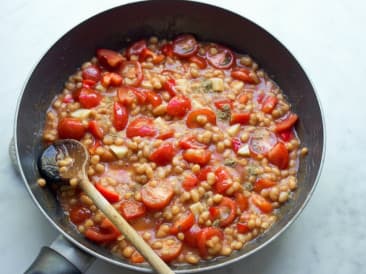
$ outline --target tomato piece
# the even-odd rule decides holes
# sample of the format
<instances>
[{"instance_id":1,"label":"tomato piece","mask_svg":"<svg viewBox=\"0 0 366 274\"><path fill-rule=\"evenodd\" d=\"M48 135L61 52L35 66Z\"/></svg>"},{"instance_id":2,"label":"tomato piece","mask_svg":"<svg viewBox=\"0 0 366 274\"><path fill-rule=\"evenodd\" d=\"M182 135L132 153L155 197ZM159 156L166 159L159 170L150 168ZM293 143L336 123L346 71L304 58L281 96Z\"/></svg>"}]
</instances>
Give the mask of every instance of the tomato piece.
<instances>
[{"instance_id":1,"label":"tomato piece","mask_svg":"<svg viewBox=\"0 0 366 274\"><path fill-rule=\"evenodd\" d=\"M117 86L121 85L123 80L121 75L118 74L113 72L108 72L102 75L101 82L103 86L107 88L107 87L112 86Z\"/></svg>"},{"instance_id":2,"label":"tomato piece","mask_svg":"<svg viewBox=\"0 0 366 274\"><path fill-rule=\"evenodd\" d=\"M147 94L142 90L136 89L132 89L132 91L136 97L137 99L138 104L146 104L147 102Z\"/></svg>"},{"instance_id":3,"label":"tomato piece","mask_svg":"<svg viewBox=\"0 0 366 274\"><path fill-rule=\"evenodd\" d=\"M96 149L104 144L103 143L100 139L95 139L93 143L88 149L89 153L92 155L96 154Z\"/></svg>"},{"instance_id":4,"label":"tomato piece","mask_svg":"<svg viewBox=\"0 0 366 274\"><path fill-rule=\"evenodd\" d=\"M130 59L132 55L139 56L147 47L146 41L145 40L141 40L134 43L129 47L127 48L126 53L127 58Z\"/></svg>"},{"instance_id":5,"label":"tomato piece","mask_svg":"<svg viewBox=\"0 0 366 274\"><path fill-rule=\"evenodd\" d=\"M76 118L67 117L61 119L58 124L58 134L60 138L65 139L69 138L71 139L75 139L79 140L85 135L86 129L83 124L80 120Z\"/></svg>"},{"instance_id":6,"label":"tomato piece","mask_svg":"<svg viewBox=\"0 0 366 274\"><path fill-rule=\"evenodd\" d=\"M228 188L232 185L232 180L231 176L227 170L223 167L219 167L215 170L216 180L216 181L214 185L214 188L216 192L221 194L225 193Z\"/></svg>"},{"instance_id":7,"label":"tomato piece","mask_svg":"<svg viewBox=\"0 0 366 274\"><path fill-rule=\"evenodd\" d=\"M221 229L213 227L206 227L202 229L198 235L197 239L197 243L200 254L203 257L207 257L208 255L208 250L206 245L207 241L211 239L212 237L216 236L221 240L223 240L223 233Z\"/></svg>"},{"instance_id":8,"label":"tomato piece","mask_svg":"<svg viewBox=\"0 0 366 274\"><path fill-rule=\"evenodd\" d=\"M180 140L178 144L179 147L183 149L198 149L203 148L201 149L208 147L204 144L200 143L197 141L195 136L189 135L184 137Z\"/></svg>"},{"instance_id":9,"label":"tomato piece","mask_svg":"<svg viewBox=\"0 0 366 274\"><path fill-rule=\"evenodd\" d=\"M276 106L278 102L278 101L277 97L273 96L269 96L265 98L262 107L262 111L265 113L272 113L273 110Z\"/></svg>"},{"instance_id":10,"label":"tomato piece","mask_svg":"<svg viewBox=\"0 0 366 274\"><path fill-rule=\"evenodd\" d=\"M78 99L82 107L87 108L91 108L95 107L99 105L102 99L102 98L101 94L92 89L88 88L82 88L79 95Z\"/></svg>"},{"instance_id":11,"label":"tomato piece","mask_svg":"<svg viewBox=\"0 0 366 274\"><path fill-rule=\"evenodd\" d=\"M125 219L130 220L136 219L145 215L146 211L146 209L143 203L140 202L132 199L131 199L121 203L121 204L119 207L119 211Z\"/></svg>"},{"instance_id":12,"label":"tomato piece","mask_svg":"<svg viewBox=\"0 0 366 274\"><path fill-rule=\"evenodd\" d=\"M197 186L199 181L198 180L196 176L194 175L188 175L185 179L182 184L182 186L186 191L190 191L191 190Z\"/></svg>"},{"instance_id":13,"label":"tomato piece","mask_svg":"<svg viewBox=\"0 0 366 274\"><path fill-rule=\"evenodd\" d=\"M143 263L145 260L143 256L137 251L134 251L130 258L130 261L135 264L139 263Z\"/></svg>"},{"instance_id":14,"label":"tomato piece","mask_svg":"<svg viewBox=\"0 0 366 274\"><path fill-rule=\"evenodd\" d=\"M249 70L245 68L241 68L237 67L238 68L234 68L231 73L231 77L235 79L240 80L246 83L251 84L257 84L257 81L253 78L250 75L250 70Z\"/></svg>"},{"instance_id":15,"label":"tomato piece","mask_svg":"<svg viewBox=\"0 0 366 274\"><path fill-rule=\"evenodd\" d=\"M237 223L237 231L240 233L244 234L250 231L249 227L247 223Z\"/></svg>"},{"instance_id":16,"label":"tomato piece","mask_svg":"<svg viewBox=\"0 0 366 274\"><path fill-rule=\"evenodd\" d=\"M167 43L166 45L165 43L161 49L162 53L167 56L172 57L173 57L174 53L173 55L173 46L171 44Z\"/></svg>"},{"instance_id":17,"label":"tomato piece","mask_svg":"<svg viewBox=\"0 0 366 274\"><path fill-rule=\"evenodd\" d=\"M120 195L116 192L105 187L103 185L99 183L95 183L95 187L104 197L104 198L108 200L109 202L114 203L118 202L120 199Z\"/></svg>"},{"instance_id":18,"label":"tomato piece","mask_svg":"<svg viewBox=\"0 0 366 274\"><path fill-rule=\"evenodd\" d=\"M190 112L188 115L186 122L187 127L191 128L195 128L202 127L203 125L203 123L198 122L197 119L199 117L205 116L206 120L206 122L216 125L216 115L212 110L208 109L198 109Z\"/></svg>"},{"instance_id":19,"label":"tomato piece","mask_svg":"<svg viewBox=\"0 0 366 274\"><path fill-rule=\"evenodd\" d=\"M277 141L277 139L274 133L265 128L259 128L254 131L251 135L249 141L249 149L250 151L254 156L259 155L265 155L276 145Z\"/></svg>"},{"instance_id":20,"label":"tomato piece","mask_svg":"<svg viewBox=\"0 0 366 274\"><path fill-rule=\"evenodd\" d=\"M205 59L200 56L196 55L190 56L188 60L192 63L198 64L196 65L201 69L205 69L207 67L207 63Z\"/></svg>"},{"instance_id":21,"label":"tomato piece","mask_svg":"<svg viewBox=\"0 0 366 274\"><path fill-rule=\"evenodd\" d=\"M263 189L272 187L276 185L277 183L271 180L263 178L259 179L254 183L253 190L256 192L260 193Z\"/></svg>"},{"instance_id":22,"label":"tomato piece","mask_svg":"<svg viewBox=\"0 0 366 274\"><path fill-rule=\"evenodd\" d=\"M109 219L105 218L98 229L98 227L91 227L86 230L85 235L88 239L98 243L104 243L116 240L121 234L118 230Z\"/></svg>"},{"instance_id":23,"label":"tomato piece","mask_svg":"<svg viewBox=\"0 0 366 274\"><path fill-rule=\"evenodd\" d=\"M168 236L162 240L162 248L155 250L155 251L161 258L163 260L166 262L169 262L177 258L180 254L183 248L183 246L182 242L177 239L176 237L172 236Z\"/></svg>"},{"instance_id":24,"label":"tomato piece","mask_svg":"<svg viewBox=\"0 0 366 274\"><path fill-rule=\"evenodd\" d=\"M71 221L75 224L80 224L87 220L87 219L91 217L92 213L92 211L88 208L82 205L76 205L78 206L73 206L69 212L69 216Z\"/></svg>"},{"instance_id":25,"label":"tomato piece","mask_svg":"<svg viewBox=\"0 0 366 274\"><path fill-rule=\"evenodd\" d=\"M293 129L291 127L290 129L283 131L278 134L282 141L287 142L291 141L294 137Z\"/></svg>"},{"instance_id":26,"label":"tomato piece","mask_svg":"<svg viewBox=\"0 0 366 274\"><path fill-rule=\"evenodd\" d=\"M91 80L95 82L98 82L101 78L101 73L99 68L95 65L92 65L83 69L82 70L82 75L83 79L87 80Z\"/></svg>"},{"instance_id":27,"label":"tomato piece","mask_svg":"<svg viewBox=\"0 0 366 274\"><path fill-rule=\"evenodd\" d=\"M176 152L172 144L171 143L167 143L162 145L153 151L150 155L149 159L154 162L158 165L161 166L169 164L172 160L176 153Z\"/></svg>"},{"instance_id":28,"label":"tomato piece","mask_svg":"<svg viewBox=\"0 0 366 274\"><path fill-rule=\"evenodd\" d=\"M207 180L207 174L213 171L213 168L211 166L207 166L201 169L200 170L197 175L197 177L199 181L203 181Z\"/></svg>"},{"instance_id":29,"label":"tomato piece","mask_svg":"<svg viewBox=\"0 0 366 274\"><path fill-rule=\"evenodd\" d=\"M164 132L160 132L158 136L155 138L159 139L164 140L174 137L175 131L174 129L168 129L168 130Z\"/></svg>"},{"instance_id":30,"label":"tomato piece","mask_svg":"<svg viewBox=\"0 0 366 274\"><path fill-rule=\"evenodd\" d=\"M92 135L96 138L101 139L103 139L104 135L103 129L99 126L97 121L95 120L90 120L88 124L88 129Z\"/></svg>"},{"instance_id":31,"label":"tomato piece","mask_svg":"<svg viewBox=\"0 0 366 274\"><path fill-rule=\"evenodd\" d=\"M62 102L68 104L66 103L70 103L74 102L74 99L72 95L68 94L67 94L63 97Z\"/></svg>"},{"instance_id":32,"label":"tomato piece","mask_svg":"<svg viewBox=\"0 0 366 274\"><path fill-rule=\"evenodd\" d=\"M175 81L173 78L170 78L166 80L163 84L163 88L169 93L171 97L174 97L177 93Z\"/></svg>"},{"instance_id":33,"label":"tomato piece","mask_svg":"<svg viewBox=\"0 0 366 274\"><path fill-rule=\"evenodd\" d=\"M247 125L249 123L250 117L250 113L232 113L231 116L230 124L232 125L238 123L242 125Z\"/></svg>"},{"instance_id":34,"label":"tomato piece","mask_svg":"<svg viewBox=\"0 0 366 274\"><path fill-rule=\"evenodd\" d=\"M168 205L173 197L174 193L173 187L167 183L161 183L153 187L151 184L146 184L142 187L141 191L141 195L142 201L147 207L154 210L158 210L162 209Z\"/></svg>"},{"instance_id":35,"label":"tomato piece","mask_svg":"<svg viewBox=\"0 0 366 274\"><path fill-rule=\"evenodd\" d=\"M189 57L195 54L198 50L198 45L196 40L193 35L185 34L179 36L173 41L173 45L172 47L173 53L180 57Z\"/></svg>"},{"instance_id":36,"label":"tomato piece","mask_svg":"<svg viewBox=\"0 0 366 274\"><path fill-rule=\"evenodd\" d=\"M236 154L241 146L241 142L239 138L235 137L233 138L232 139L232 149Z\"/></svg>"},{"instance_id":37,"label":"tomato piece","mask_svg":"<svg viewBox=\"0 0 366 274\"><path fill-rule=\"evenodd\" d=\"M290 113L286 118L286 119L281 121L277 123L276 124L276 129L275 129L278 133L289 129L292 128L298 119L298 116L296 114L292 113Z\"/></svg>"},{"instance_id":38,"label":"tomato piece","mask_svg":"<svg viewBox=\"0 0 366 274\"><path fill-rule=\"evenodd\" d=\"M189 246L194 248L198 247L198 237L201 231L200 227L198 225L194 224L193 225L191 228L184 232L184 236L185 236L183 241Z\"/></svg>"},{"instance_id":39,"label":"tomato piece","mask_svg":"<svg viewBox=\"0 0 366 274\"><path fill-rule=\"evenodd\" d=\"M216 45L215 46L217 53L213 54L212 54L211 50L207 50L206 57L209 63L214 67L218 69L227 69L231 67L233 65L235 57L231 50L228 49L222 46Z\"/></svg>"},{"instance_id":40,"label":"tomato piece","mask_svg":"<svg viewBox=\"0 0 366 274\"><path fill-rule=\"evenodd\" d=\"M235 197L236 203L240 210L240 211L244 211L248 209L249 205L249 203L248 199L243 193L237 192L235 195Z\"/></svg>"},{"instance_id":41,"label":"tomato piece","mask_svg":"<svg viewBox=\"0 0 366 274\"><path fill-rule=\"evenodd\" d=\"M201 165L205 165L210 161L211 157L211 152L207 150L199 149L188 149L183 152L183 159L189 162Z\"/></svg>"},{"instance_id":42,"label":"tomato piece","mask_svg":"<svg viewBox=\"0 0 366 274\"><path fill-rule=\"evenodd\" d=\"M225 227L229 225L233 222L236 217L236 214L237 206L234 200L231 199L224 196L218 206L210 208L210 212L214 219L219 219L219 226L221 227ZM215 209L217 210L212 210Z\"/></svg>"},{"instance_id":43,"label":"tomato piece","mask_svg":"<svg viewBox=\"0 0 366 274\"><path fill-rule=\"evenodd\" d=\"M214 102L215 107L221 110L225 110L225 108L227 108L232 109L233 107L233 101L229 99L220 99L222 100L218 100Z\"/></svg>"},{"instance_id":44,"label":"tomato piece","mask_svg":"<svg viewBox=\"0 0 366 274\"><path fill-rule=\"evenodd\" d=\"M237 99L239 103L244 104L246 104L248 102L249 98L249 96L245 93L243 93L239 95Z\"/></svg>"},{"instance_id":45,"label":"tomato piece","mask_svg":"<svg viewBox=\"0 0 366 274\"><path fill-rule=\"evenodd\" d=\"M170 233L176 235L174 234L178 234L180 232L184 232L190 229L193 225L195 221L195 218L193 213L189 210L189 211L180 216L178 220L175 221L173 225L170 229Z\"/></svg>"},{"instance_id":46,"label":"tomato piece","mask_svg":"<svg viewBox=\"0 0 366 274\"><path fill-rule=\"evenodd\" d=\"M260 209L263 213L268 213L272 212L273 208L272 204L266 199L260 195L255 193L252 193L251 195L251 199L254 205Z\"/></svg>"},{"instance_id":47,"label":"tomato piece","mask_svg":"<svg viewBox=\"0 0 366 274\"><path fill-rule=\"evenodd\" d=\"M96 82L92 80L87 79L83 79L82 82L82 87L85 88L91 89L92 88L95 86Z\"/></svg>"},{"instance_id":48,"label":"tomato piece","mask_svg":"<svg viewBox=\"0 0 366 274\"><path fill-rule=\"evenodd\" d=\"M121 104L117 102L114 103L113 121L113 125L117 131L121 131L122 130L126 127L128 120L128 113L126 107Z\"/></svg>"},{"instance_id":49,"label":"tomato piece","mask_svg":"<svg viewBox=\"0 0 366 274\"><path fill-rule=\"evenodd\" d=\"M288 167L289 161L289 153L286 147L283 143L279 142L268 152L268 160L273 164L277 166L281 169L284 169Z\"/></svg>"},{"instance_id":50,"label":"tomato piece","mask_svg":"<svg viewBox=\"0 0 366 274\"><path fill-rule=\"evenodd\" d=\"M143 117L139 117L132 121L131 121L127 127L126 131L126 135L128 138L132 138L136 136L145 137L152 137L156 135L157 134L157 130L154 126L153 124L153 120L151 118Z\"/></svg>"},{"instance_id":51,"label":"tomato piece","mask_svg":"<svg viewBox=\"0 0 366 274\"><path fill-rule=\"evenodd\" d=\"M153 107L157 107L157 106L161 105L162 101L162 99L160 95L153 91L149 90L147 91L146 92L147 100Z\"/></svg>"},{"instance_id":52,"label":"tomato piece","mask_svg":"<svg viewBox=\"0 0 366 274\"><path fill-rule=\"evenodd\" d=\"M170 100L167 106L167 113L171 116L178 117L182 117L186 115L187 113L191 108L191 104L190 100L186 97L182 95L177 95L170 99Z\"/></svg>"},{"instance_id":53,"label":"tomato piece","mask_svg":"<svg viewBox=\"0 0 366 274\"><path fill-rule=\"evenodd\" d=\"M119 66L125 59L121 54L115 51L107 49L98 49L97 52L97 57L99 62L104 66L106 66L110 68L115 68Z\"/></svg>"},{"instance_id":54,"label":"tomato piece","mask_svg":"<svg viewBox=\"0 0 366 274\"><path fill-rule=\"evenodd\" d=\"M140 54L139 59L140 62L142 62L146 60L147 58L151 57L154 64L158 64L162 62L165 58L165 56L161 54L162 55L159 55L155 53L151 50L148 48L144 48Z\"/></svg>"},{"instance_id":55,"label":"tomato piece","mask_svg":"<svg viewBox=\"0 0 366 274\"><path fill-rule=\"evenodd\" d=\"M139 62L135 61L124 61L122 65L120 72L123 78L123 83L128 86L139 86L143 79L143 75L141 65Z\"/></svg>"},{"instance_id":56,"label":"tomato piece","mask_svg":"<svg viewBox=\"0 0 366 274\"><path fill-rule=\"evenodd\" d=\"M134 90L134 88L130 87L122 86L117 89L117 95L119 102L123 105L127 106L131 106L136 100L136 96Z\"/></svg>"}]
</instances>

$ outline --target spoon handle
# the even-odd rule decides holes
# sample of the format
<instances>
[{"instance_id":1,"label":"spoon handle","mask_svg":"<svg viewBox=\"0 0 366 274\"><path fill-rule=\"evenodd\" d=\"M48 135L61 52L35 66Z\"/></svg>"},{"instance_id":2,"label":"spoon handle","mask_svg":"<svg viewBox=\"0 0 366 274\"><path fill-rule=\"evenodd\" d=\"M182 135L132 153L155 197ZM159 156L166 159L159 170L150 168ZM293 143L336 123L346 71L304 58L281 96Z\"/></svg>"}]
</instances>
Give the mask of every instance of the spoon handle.
<instances>
[{"instance_id":1,"label":"spoon handle","mask_svg":"<svg viewBox=\"0 0 366 274\"><path fill-rule=\"evenodd\" d=\"M175 274L169 267L151 248L134 229L129 224L119 213L100 193L92 184L86 177L80 181L80 186L88 196L92 199L94 203L106 216L118 229L136 248L151 265L158 273L165 274Z\"/></svg>"}]
</instances>

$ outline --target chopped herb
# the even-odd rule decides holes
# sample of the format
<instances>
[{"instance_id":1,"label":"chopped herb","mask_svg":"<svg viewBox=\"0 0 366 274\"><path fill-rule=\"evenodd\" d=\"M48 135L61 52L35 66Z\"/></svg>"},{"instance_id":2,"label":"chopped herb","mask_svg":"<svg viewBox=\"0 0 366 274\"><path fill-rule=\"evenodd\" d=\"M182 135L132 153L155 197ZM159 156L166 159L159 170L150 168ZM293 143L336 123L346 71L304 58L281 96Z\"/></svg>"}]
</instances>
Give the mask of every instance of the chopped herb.
<instances>
[{"instance_id":1,"label":"chopped herb","mask_svg":"<svg viewBox=\"0 0 366 274\"><path fill-rule=\"evenodd\" d=\"M212 86L212 82L210 80L206 80L202 82L201 85L202 88L204 93L206 93L211 92L213 88Z\"/></svg>"},{"instance_id":2,"label":"chopped herb","mask_svg":"<svg viewBox=\"0 0 366 274\"><path fill-rule=\"evenodd\" d=\"M251 191L253 189L253 185L249 182L247 182L243 184L244 189L248 191Z\"/></svg>"},{"instance_id":3,"label":"chopped herb","mask_svg":"<svg viewBox=\"0 0 366 274\"><path fill-rule=\"evenodd\" d=\"M215 227L219 227L220 221L219 219L215 219L217 220L213 221L212 226Z\"/></svg>"},{"instance_id":4,"label":"chopped herb","mask_svg":"<svg viewBox=\"0 0 366 274\"><path fill-rule=\"evenodd\" d=\"M225 159L224 161L224 165L227 166L232 167L236 166L237 162L235 160L231 159Z\"/></svg>"},{"instance_id":5,"label":"chopped herb","mask_svg":"<svg viewBox=\"0 0 366 274\"><path fill-rule=\"evenodd\" d=\"M249 176L256 175L258 174L258 171L256 167L254 166L249 166L248 165L247 170Z\"/></svg>"},{"instance_id":6,"label":"chopped herb","mask_svg":"<svg viewBox=\"0 0 366 274\"><path fill-rule=\"evenodd\" d=\"M217 115L220 120L229 120L231 116L231 112L230 105L227 104L223 105L223 106L221 110L217 110Z\"/></svg>"}]
</instances>

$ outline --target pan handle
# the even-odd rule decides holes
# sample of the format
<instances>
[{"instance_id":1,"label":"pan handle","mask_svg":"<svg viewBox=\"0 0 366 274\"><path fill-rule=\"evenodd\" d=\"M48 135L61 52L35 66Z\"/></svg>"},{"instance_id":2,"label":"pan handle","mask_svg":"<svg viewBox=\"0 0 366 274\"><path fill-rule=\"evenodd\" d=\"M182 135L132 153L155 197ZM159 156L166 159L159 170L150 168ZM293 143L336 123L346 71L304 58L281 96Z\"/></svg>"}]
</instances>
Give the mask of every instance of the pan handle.
<instances>
[{"instance_id":1,"label":"pan handle","mask_svg":"<svg viewBox=\"0 0 366 274\"><path fill-rule=\"evenodd\" d=\"M71 274L80 274L85 272L90 265L95 259L94 257L88 254L77 248L68 241L62 236L60 235L51 245L50 247L43 247L38 255L32 264L25 272L25 274L62 274L66 273Z\"/></svg>"}]
</instances>

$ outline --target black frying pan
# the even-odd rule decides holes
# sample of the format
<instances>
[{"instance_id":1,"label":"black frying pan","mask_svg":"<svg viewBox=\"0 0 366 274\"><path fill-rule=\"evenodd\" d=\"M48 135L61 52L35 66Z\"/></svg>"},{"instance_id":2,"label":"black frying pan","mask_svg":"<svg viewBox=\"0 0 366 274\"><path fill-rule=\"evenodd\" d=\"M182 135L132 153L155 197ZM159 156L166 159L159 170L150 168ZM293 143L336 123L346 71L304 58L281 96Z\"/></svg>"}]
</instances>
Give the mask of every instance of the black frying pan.
<instances>
[{"instance_id":1,"label":"black frying pan","mask_svg":"<svg viewBox=\"0 0 366 274\"><path fill-rule=\"evenodd\" d=\"M199 40L214 41L228 46L238 52L250 54L271 77L280 85L300 120L297 126L297 131L304 146L309 147L309 154L301 162L299 170L299 186L294 198L281 208L281 219L265 233L249 243L241 251L233 253L230 257L224 257L213 261L203 262L196 266L187 265L174 268L177 273L191 273L220 267L244 258L269 243L290 225L302 210L313 192L320 170L324 153L324 133L322 113L314 89L304 71L296 60L282 44L259 26L238 15L220 8L195 2L158 0L147 2L142 2L121 6L99 14L80 24L66 34L51 47L35 68L28 81L20 98L16 114L15 135L15 144L17 159L24 182L36 204L55 227L70 241L87 253L123 267L146 272L151 271L148 265L139 266L131 264L125 260L114 256L107 250L88 241L72 227L52 192L37 186L36 181L39 176L36 163L43 147L41 139L46 110L54 96L61 91L67 76L72 74L79 65L94 55L97 48L120 49L127 45L128 39L135 40L155 35L161 38L171 38L180 33L193 33ZM42 256L28 272L35 273L35 269L40 268L43 273L50 272L43 267L50 267L54 273L78 273L80 267L77 262L85 261L88 256L77 252L72 261L77 268L49 249L43 249ZM51 264L43 263L52 260Z\"/></svg>"}]
</instances>

